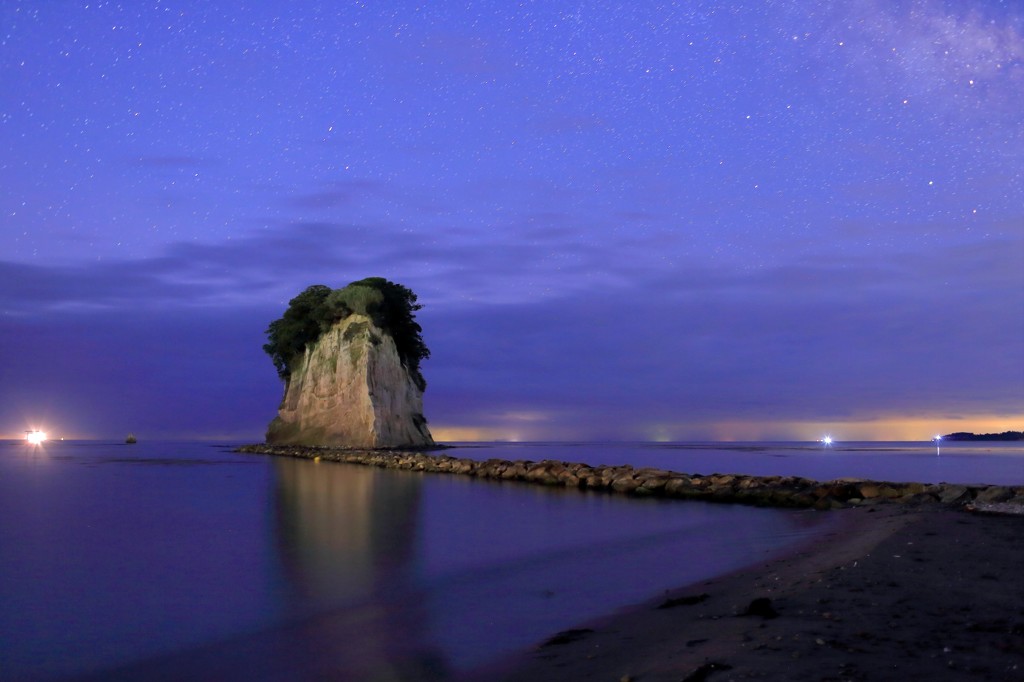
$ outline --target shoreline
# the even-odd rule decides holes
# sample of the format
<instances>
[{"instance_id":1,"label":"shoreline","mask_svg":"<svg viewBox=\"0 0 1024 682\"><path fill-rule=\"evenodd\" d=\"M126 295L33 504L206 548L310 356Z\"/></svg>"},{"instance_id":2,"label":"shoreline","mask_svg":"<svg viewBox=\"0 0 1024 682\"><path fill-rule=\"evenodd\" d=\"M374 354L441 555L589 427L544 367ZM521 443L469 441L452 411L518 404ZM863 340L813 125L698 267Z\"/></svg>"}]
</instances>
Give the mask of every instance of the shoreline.
<instances>
[{"instance_id":1,"label":"shoreline","mask_svg":"<svg viewBox=\"0 0 1024 682\"><path fill-rule=\"evenodd\" d=\"M456 682L587 679L654 682L712 680L870 680L883 679L1024 680L1024 527L1024 486L1004 486L898 483L850 479L821 482L796 477L724 475L694 476L668 471L550 461L477 461L413 451L361 451L256 445L239 451L434 473L458 474L535 484L604 490L611 493L784 507L810 507L841 515L839 527L774 559L721 576L674 589L653 600L585 622L491 664L455 675Z\"/></svg>"},{"instance_id":2,"label":"shoreline","mask_svg":"<svg viewBox=\"0 0 1024 682\"><path fill-rule=\"evenodd\" d=\"M778 558L713 579L681 587L651 601L577 626L527 651L458 677L459 682L586 679L654 682L688 680L874 680L879 679L1024 680L1024 542L1024 517L974 514L939 506L914 508L887 506L839 511L844 523L823 539L802 546Z\"/></svg>"}]
</instances>

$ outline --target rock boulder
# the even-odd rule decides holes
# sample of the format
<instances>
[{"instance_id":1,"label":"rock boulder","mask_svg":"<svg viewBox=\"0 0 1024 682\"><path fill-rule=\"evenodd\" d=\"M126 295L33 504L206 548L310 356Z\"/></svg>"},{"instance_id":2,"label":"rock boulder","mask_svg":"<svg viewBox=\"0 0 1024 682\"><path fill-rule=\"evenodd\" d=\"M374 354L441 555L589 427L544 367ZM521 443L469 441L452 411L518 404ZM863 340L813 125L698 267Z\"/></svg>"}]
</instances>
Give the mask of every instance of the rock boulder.
<instances>
[{"instance_id":1,"label":"rock boulder","mask_svg":"<svg viewBox=\"0 0 1024 682\"><path fill-rule=\"evenodd\" d=\"M267 443L275 445L325 446L355 448L423 448L434 444L423 414L421 389L401 360L393 338L365 315L353 314L338 322L306 349L286 380L285 393L276 418L269 425L266 437Z\"/></svg>"}]
</instances>

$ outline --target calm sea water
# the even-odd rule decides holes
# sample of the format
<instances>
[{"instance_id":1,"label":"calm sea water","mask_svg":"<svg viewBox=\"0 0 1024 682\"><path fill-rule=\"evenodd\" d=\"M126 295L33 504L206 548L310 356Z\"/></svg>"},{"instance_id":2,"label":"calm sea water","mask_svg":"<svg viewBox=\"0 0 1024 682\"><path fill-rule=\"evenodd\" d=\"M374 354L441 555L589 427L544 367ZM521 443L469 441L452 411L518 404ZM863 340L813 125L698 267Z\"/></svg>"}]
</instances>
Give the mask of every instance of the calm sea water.
<instances>
[{"instance_id":1,"label":"calm sea water","mask_svg":"<svg viewBox=\"0 0 1024 682\"><path fill-rule=\"evenodd\" d=\"M323 676L339 678L441 679L532 645L555 632L679 586L732 570L829 531L835 519L824 514L627 498L612 495L232 453L232 444L51 442L40 448L0 441L0 677L6 680L97 679L299 679ZM849 475L891 479L1024 482L1024 448L1003 444L944 447L939 457L921 446L879 445L853 450L838 446L827 452L810 445L493 444L458 449L461 456L627 463L695 472L790 473L821 478Z\"/></svg>"}]
</instances>

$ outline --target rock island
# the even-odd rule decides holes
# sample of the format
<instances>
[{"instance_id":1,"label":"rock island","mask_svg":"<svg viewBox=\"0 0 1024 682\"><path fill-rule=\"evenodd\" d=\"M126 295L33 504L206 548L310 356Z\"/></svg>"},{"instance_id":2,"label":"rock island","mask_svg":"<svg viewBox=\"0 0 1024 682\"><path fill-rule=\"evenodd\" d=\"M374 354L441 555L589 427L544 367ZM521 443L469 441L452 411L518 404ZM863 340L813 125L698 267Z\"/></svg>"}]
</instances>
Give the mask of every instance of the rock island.
<instances>
[{"instance_id":1,"label":"rock island","mask_svg":"<svg viewBox=\"0 0 1024 682\"><path fill-rule=\"evenodd\" d=\"M284 385L284 397L266 433L266 442L275 445L324 446L359 449L423 448L435 445L423 414L422 398L426 385L418 363L430 355L421 338L421 327L415 322L415 312L422 307L411 289L375 276L335 290L323 285L313 285L291 300L283 316L269 325L265 350L272 358Z\"/></svg>"}]
</instances>

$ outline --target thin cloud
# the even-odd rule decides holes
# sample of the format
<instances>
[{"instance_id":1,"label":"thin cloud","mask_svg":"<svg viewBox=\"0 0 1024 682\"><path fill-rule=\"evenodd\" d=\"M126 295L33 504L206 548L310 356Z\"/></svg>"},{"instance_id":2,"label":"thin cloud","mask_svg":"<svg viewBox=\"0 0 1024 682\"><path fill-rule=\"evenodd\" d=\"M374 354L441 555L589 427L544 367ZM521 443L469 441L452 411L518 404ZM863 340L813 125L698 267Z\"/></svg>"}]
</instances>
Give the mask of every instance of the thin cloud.
<instances>
[{"instance_id":1,"label":"thin cloud","mask_svg":"<svg viewBox=\"0 0 1024 682\"><path fill-rule=\"evenodd\" d=\"M373 196L379 196L387 192L385 183L368 180L352 180L349 181L329 183L317 191L294 195L287 199L287 204L294 208L316 210L322 210L355 205L360 201Z\"/></svg>"}]
</instances>

